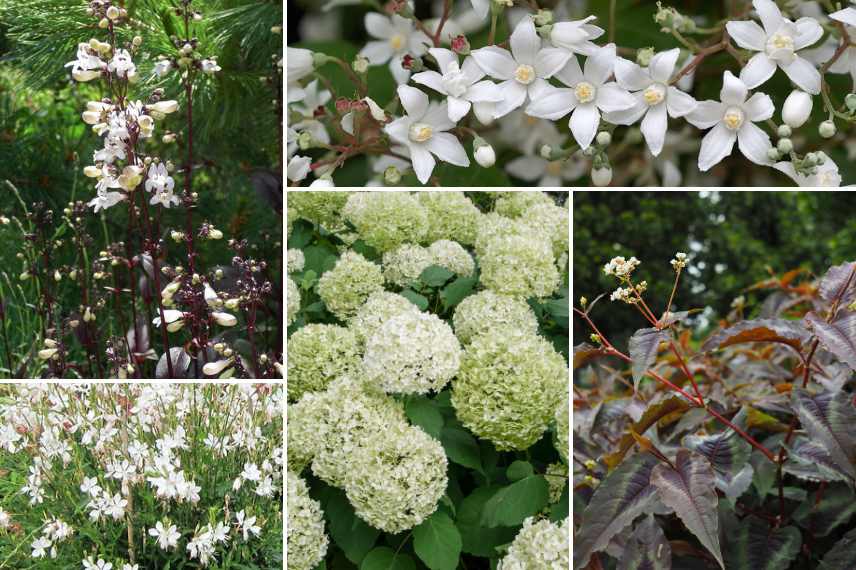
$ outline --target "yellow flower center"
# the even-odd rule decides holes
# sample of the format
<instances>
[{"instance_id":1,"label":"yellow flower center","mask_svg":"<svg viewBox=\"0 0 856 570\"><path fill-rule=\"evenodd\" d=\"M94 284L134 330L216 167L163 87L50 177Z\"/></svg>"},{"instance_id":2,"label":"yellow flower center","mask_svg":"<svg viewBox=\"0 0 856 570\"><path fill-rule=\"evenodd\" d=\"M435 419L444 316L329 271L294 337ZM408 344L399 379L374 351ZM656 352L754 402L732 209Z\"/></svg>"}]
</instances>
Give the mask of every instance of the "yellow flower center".
<instances>
[{"instance_id":1,"label":"yellow flower center","mask_svg":"<svg viewBox=\"0 0 856 570\"><path fill-rule=\"evenodd\" d=\"M745 116L743 110L737 107L731 107L726 110L722 120L728 129L736 131L741 127L745 120Z\"/></svg>"},{"instance_id":2,"label":"yellow flower center","mask_svg":"<svg viewBox=\"0 0 856 570\"><path fill-rule=\"evenodd\" d=\"M538 118L527 115L524 115L524 121L527 126L535 126L539 123L540 119Z\"/></svg>"},{"instance_id":3,"label":"yellow flower center","mask_svg":"<svg viewBox=\"0 0 856 570\"><path fill-rule=\"evenodd\" d=\"M587 103L591 102L595 99L596 91L595 87L591 84L587 82L579 82L574 89L574 92L576 97L580 103Z\"/></svg>"},{"instance_id":4,"label":"yellow flower center","mask_svg":"<svg viewBox=\"0 0 856 570\"><path fill-rule=\"evenodd\" d=\"M433 130L430 125L423 123L415 123L410 126L409 135L410 140L414 142L426 142L433 136Z\"/></svg>"},{"instance_id":5,"label":"yellow flower center","mask_svg":"<svg viewBox=\"0 0 856 570\"><path fill-rule=\"evenodd\" d=\"M563 161L559 160L555 160L557 161L552 161L547 164L546 168L546 172L552 176L556 177L560 177L563 169Z\"/></svg>"},{"instance_id":6,"label":"yellow flower center","mask_svg":"<svg viewBox=\"0 0 856 570\"><path fill-rule=\"evenodd\" d=\"M531 83L536 79L536 75L535 71L533 67L529 65L524 64L518 66L515 72L515 78L518 82L522 84L527 85Z\"/></svg>"},{"instance_id":7,"label":"yellow flower center","mask_svg":"<svg viewBox=\"0 0 856 570\"><path fill-rule=\"evenodd\" d=\"M790 63L794 60L796 56L794 52L794 40L792 36L784 33L777 32L768 39L766 45L766 54L772 59L786 63Z\"/></svg>"},{"instance_id":8,"label":"yellow flower center","mask_svg":"<svg viewBox=\"0 0 856 570\"><path fill-rule=\"evenodd\" d=\"M391 47L396 51L400 51L404 47L406 43L406 39L404 35L400 34L394 34L389 40Z\"/></svg>"},{"instance_id":9,"label":"yellow flower center","mask_svg":"<svg viewBox=\"0 0 856 570\"><path fill-rule=\"evenodd\" d=\"M643 95L644 100L647 105L652 106L659 104L665 99L666 91L665 86L659 83L654 83L644 90Z\"/></svg>"}]
</instances>

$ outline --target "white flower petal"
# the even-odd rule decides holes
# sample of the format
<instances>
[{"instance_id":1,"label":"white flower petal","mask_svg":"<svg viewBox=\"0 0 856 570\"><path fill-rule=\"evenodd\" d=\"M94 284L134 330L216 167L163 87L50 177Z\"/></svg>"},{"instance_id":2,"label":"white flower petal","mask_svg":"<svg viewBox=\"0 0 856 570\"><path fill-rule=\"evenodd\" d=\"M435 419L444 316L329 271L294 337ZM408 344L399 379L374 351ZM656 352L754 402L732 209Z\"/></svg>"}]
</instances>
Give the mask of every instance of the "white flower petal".
<instances>
[{"instance_id":1,"label":"white flower petal","mask_svg":"<svg viewBox=\"0 0 856 570\"><path fill-rule=\"evenodd\" d=\"M741 71L740 78L748 88L754 88L764 83L771 78L777 67L775 62L768 57L765 52L759 52L749 59L746 65Z\"/></svg>"},{"instance_id":2,"label":"white flower petal","mask_svg":"<svg viewBox=\"0 0 856 570\"><path fill-rule=\"evenodd\" d=\"M448 115L449 120L456 123L466 116L471 107L470 101L449 96L447 99Z\"/></svg>"},{"instance_id":3,"label":"white flower petal","mask_svg":"<svg viewBox=\"0 0 856 570\"><path fill-rule=\"evenodd\" d=\"M500 87L503 99L497 103L496 112L496 119L504 116L513 110L523 105L527 97L528 90L525 86L513 80L509 80L502 83Z\"/></svg>"},{"instance_id":4,"label":"white flower petal","mask_svg":"<svg viewBox=\"0 0 856 570\"><path fill-rule=\"evenodd\" d=\"M624 88L633 91L638 91L646 89L653 81L650 75L647 73L637 64L624 58L616 58L614 67L614 71L617 82Z\"/></svg>"},{"instance_id":5,"label":"white flower petal","mask_svg":"<svg viewBox=\"0 0 856 570\"><path fill-rule=\"evenodd\" d=\"M480 20L483 20L487 17L490 6L490 0L470 0L474 11Z\"/></svg>"},{"instance_id":6,"label":"white flower petal","mask_svg":"<svg viewBox=\"0 0 856 570\"><path fill-rule=\"evenodd\" d=\"M772 146L769 135L752 122L745 122L737 133L738 145L740 150L745 157L754 163L761 165L769 165L773 163L768 156L768 152Z\"/></svg>"},{"instance_id":7,"label":"white flower petal","mask_svg":"<svg viewBox=\"0 0 856 570\"><path fill-rule=\"evenodd\" d=\"M409 80L411 73L412 72L402 67L403 55L396 55L390 61L389 68L398 85L405 85Z\"/></svg>"},{"instance_id":8,"label":"white flower petal","mask_svg":"<svg viewBox=\"0 0 856 570\"><path fill-rule=\"evenodd\" d=\"M703 129L711 128L722 120L724 112L724 105L717 101L708 100L699 102L695 110L686 116L687 121L698 128Z\"/></svg>"},{"instance_id":9,"label":"white flower petal","mask_svg":"<svg viewBox=\"0 0 856 570\"><path fill-rule=\"evenodd\" d=\"M832 13L828 16L832 19L846 24L850 26L856 27L856 8L849 7Z\"/></svg>"},{"instance_id":10,"label":"white flower petal","mask_svg":"<svg viewBox=\"0 0 856 570\"><path fill-rule=\"evenodd\" d=\"M771 0L753 0L753 4L762 22L763 27L768 35L777 32L784 22L784 19L777 5Z\"/></svg>"},{"instance_id":11,"label":"white flower petal","mask_svg":"<svg viewBox=\"0 0 856 570\"><path fill-rule=\"evenodd\" d=\"M708 170L713 166L717 164L723 159L731 154L737 136L735 132L728 129L724 124L720 123L715 126L711 131L707 133L703 139L698 159L698 168L703 172Z\"/></svg>"},{"instance_id":12,"label":"white flower petal","mask_svg":"<svg viewBox=\"0 0 856 570\"><path fill-rule=\"evenodd\" d=\"M597 90L596 101L597 107L605 112L612 112L619 111L633 107L635 103L633 96L614 82L610 82L603 85Z\"/></svg>"},{"instance_id":13,"label":"white flower petal","mask_svg":"<svg viewBox=\"0 0 856 570\"><path fill-rule=\"evenodd\" d=\"M577 100L571 89L559 88L553 88L547 93L533 100L525 110L525 114L539 118L553 120L557 120L571 112L577 104Z\"/></svg>"},{"instance_id":14,"label":"white flower petal","mask_svg":"<svg viewBox=\"0 0 856 570\"><path fill-rule=\"evenodd\" d=\"M731 21L726 24L727 32L741 48L756 51L764 51L765 45L766 34L762 28L754 21Z\"/></svg>"},{"instance_id":15,"label":"white flower petal","mask_svg":"<svg viewBox=\"0 0 856 570\"><path fill-rule=\"evenodd\" d=\"M413 168L418 180L423 184L427 183L436 164L435 160L424 144L410 144L409 146Z\"/></svg>"},{"instance_id":16,"label":"white flower petal","mask_svg":"<svg viewBox=\"0 0 856 570\"><path fill-rule=\"evenodd\" d=\"M649 69L650 76L656 81L664 83L668 82L674 72L675 66L681 51L678 47L670 50L658 53L653 56L650 62Z\"/></svg>"},{"instance_id":17,"label":"white flower petal","mask_svg":"<svg viewBox=\"0 0 856 570\"><path fill-rule=\"evenodd\" d=\"M400 143L407 144L410 142L408 137L410 125L413 123L413 119L407 117L403 117L393 121L384 127L384 131L394 140Z\"/></svg>"},{"instance_id":18,"label":"white flower petal","mask_svg":"<svg viewBox=\"0 0 856 570\"><path fill-rule=\"evenodd\" d=\"M579 106L574 110L569 123L574 138L583 150L589 147L595 136L600 122L600 112L594 104L588 104Z\"/></svg>"},{"instance_id":19,"label":"white flower petal","mask_svg":"<svg viewBox=\"0 0 856 570\"><path fill-rule=\"evenodd\" d=\"M465 97L472 102L497 102L502 100L502 95L497 85L491 81L485 80L473 84L468 90Z\"/></svg>"},{"instance_id":20,"label":"white flower petal","mask_svg":"<svg viewBox=\"0 0 856 570\"><path fill-rule=\"evenodd\" d=\"M662 150L664 143L667 126L667 111L664 103L650 107L641 124L641 130L651 152L654 156L658 156Z\"/></svg>"},{"instance_id":21,"label":"white flower petal","mask_svg":"<svg viewBox=\"0 0 856 570\"><path fill-rule=\"evenodd\" d=\"M587 58L584 67L584 74L587 79L596 85L600 85L606 82L610 75L612 75L616 58L616 48L615 44L610 43L600 49L592 56Z\"/></svg>"},{"instance_id":22,"label":"white flower petal","mask_svg":"<svg viewBox=\"0 0 856 570\"><path fill-rule=\"evenodd\" d=\"M348 112L341 118L340 124L343 130L350 135L354 135L354 116L353 112Z\"/></svg>"},{"instance_id":23,"label":"white flower petal","mask_svg":"<svg viewBox=\"0 0 856 570\"><path fill-rule=\"evenodd\" d=\"M448 112L448 106L445 102L441 104L434 102L429 105L428 110L421 120L422 121L432 126L435 133L449 130L455 127L455 123L449 119Z\"/></svg>"},{"instance_id":24,"label":"white flower petal","mask_svg":"<svg viewBox=\"0 0 856 570\"><path fill-rule=\"evenodd\" d=\"M397 92L402 105L408 116L417 121L422 119L428 111L429 99L425 93L418 89L406 85L402 85L397 88Z\"/></svg>"},{"instance_id":25,"label":"white flower petal","mask_svg":"<svg viewBox=\"0 0 856 570\"><path fill-rule=\"evenodd\" d=\"M395 35L396 31L389 18L378 13L374 12L370 12L365 15L364 22L366 30L372 37L383 40L387 40Z\"/></svg>"},{"instance_id":26,"label":"white flower petal","mask_svg":"<svg viewBox=\"0 0 856 570\"><path fill-rule=\"evenodd\" d=\"M453 63L458 63L458 58L456 54L450 50L443 48L430 48L428 51L437 61L441 74L446 73L449 67Z\"/></svg>"},{"instance_id":27,"label":"white flower petal","mask_svg":"<svg viewBox=\"0 0 856 570\"><path fill-rule=\"evenodd\" d=\"M486 74L478 65L473 57L471 56L466 58L461 66L461 70L467 78L470 84L475 83L483 78Z\"/></svg>"},{"instance_id":28,"label":"white flower petal","mask_svg":"<svg viewBox=\"0 0 856 570\"><path fill-rule=\"evenodd\" d=\"M764 121L771 118L775 111L775 107L770 97L763 93L755 93L743 106L748 120L752 122Z\"/></svg>"},{"instance_id":29,"label":"white flower petal","mask_svg":"<svg viewBox=\"0 0 856 570\"><path fill-rule=\"evenodd\" d=\"M412 81L419 84L424 85L441 94L448 95L448 94L442 82L442 76L435 71L430 71L430 70L413 74Z\"/></svg>"},{"instance_id":30,"label":"white flower petal","mask_svg":"<svg viewBox=\"0 0 856 570\"><path fill-rule=\"evenodd\" d=\"M507 50L493 46L489 46L484 48L478 49L472 52L472 56L481 69L487 74L497 79L506 80L512 79L517 68L517 63Z\"/></svg>"},{"instance_id":31,"label":"white flower petal","mask_svg":"<svg viewBox=\"0 0 856 570\"><path fill-rule=\"evenodd\" d=\"M388 61L393 55L393 51L388 41L369 41L359 54L369 60L370 65L379 65Z\"/></svg>"},{"instance_id":32,"label":"white flower petal","mask_svg":"<svg viewBox=\"0 0 856 570\"><path fill-rule=\"evenodd\" d=\"M795 23L798 32L794 38L794 50L800 50L817 42L823 35L823 29L815 19L810 17L799 18Z\"/></svg>"},{"instance_id":33,"label":"white flower petal","mask_svg":"<svg viewBox=\"0 0 856 570\"><path fill-rule=\"evenodd\" d=\"M723 85L720 94L720 100L727 105L741 105L746 99L748 93L748 89L745 83L735 76L729 71L725 71L723 75Z\"/></svg>"},{"instance_id":34,"label":"white flower petal","mask_svg":"<svg viewBox=\"0 0 856 570\"><path fill-rule=\"evenodd\" d=\"M698 102L690 95L673 86L669 86L667 92L666 104L669 115L674 118L683 117L693 112L698 107Z\"/></svg>"},{"instance_id":35,"label":"white flower petal","mask_svg":"<svg viewBox=\"0 0 856 570\"><path fill-rule=\"evenodd\" d=\"M427 143L427 148L441 160L462 167L467 167L471 164L464 148L455 136L449 133L435 133Z\"/></svg>"},{"instance_id":36,"label":"white flower petal","mask_svg":"<svg viewBox=\"0 0 856 570\"><path fill-rule=\"evenodd\" d=\"M427 51L429 46L433 45L433 41L422 31L415 31L411 33L408 42L408 46L409 50L412 55L421 56L428 52Z\"/></svg>"},{"instance_id":37,"label":"white flower petal","mask_svg":"<svg viewBox=\"0 0 856 570\"><path fill-rule=\"evenodd\" d=\"M537 156L520 156L507 164L505 170L513 176L526 181L533 181L539 178L546 170L548 161L541 157Z\"/></svg>"},{"instance_id":38,"label":"white flower petal","mask_svg":"<svg viewBox=\"0 0 856 570\"><path fill-rule=\"evenodd\" d=\"M542 42L536 31L534 23L529 16L524 16L517 25L510 38L510 42L511 52L515 60L520 64L534 65L539 50L540 50Z\"/></svg>"},{"instance_id":39,"label":"white flower petal","mask_svg":"<svg viewBox=\"0 0 856 570\"><path fill-rule=\"evenodd\" d=\"M293 156L289 162L287 168L287 178L294 182L300 181L306 178L310 170L311 158L299 156Z\"/></svg>"},{"instance_id":40,"label":"white flower petal","mask_svg":"<svg viewBox=\"0 0 856 570\"><path fill-rule=\"evenodd\" d=\"M535 67L537 77L546 79L551 77L567 65L568 60L574 56L568 51L557 48L548 48L540 49L536 56Z\"/></svg>"},{"instance_id":41,"label":"white flower petal","mask_svg":"<svg viewBox=\"0 0 856 570\"><path fill-rule=\"evenodd\" d=\"M820 93L821 83L821 76L818 70L808 60L798 56L789 64L780 64L781 67L794 84L804 91L811 94L815 95Z\"/></svg>"},{"instance_id":42,"label":"white flower petal","mask_svg":"<svg viewBox=\"0 0 856 570\"><path fill-rule=\"evenodd\" d=\"M772 165L773 168L785 174L790 178L796 183L800 186L800 180L798 174L793 166L792 162L786 161L782 161L776 163Z\"/></svg>"},{"instance_id":43,"label":"white flower petal","mask_svg":"<svg viewBox=\"0 0 856 570\"><path fill-rule=\"evenodd\" d=\"M569 87L575 87L580 81L584 80L584 76L582 70L576 57L571 57L566 64L560 71L556 73L554 77Z\"/></svg>"},{"instance_id":44,"label":"white flower petal","mask_svg":"<svg viewBox=\"0 0 856 570\"><path fill-rule=\"evenodd\" d=\"M634 104L630 108L605 114L604 118L607 122L618 125L630 125L637 122L645 114L649 107L645 102L642 92L633 93Z\"/></svg>"}]
</instances>

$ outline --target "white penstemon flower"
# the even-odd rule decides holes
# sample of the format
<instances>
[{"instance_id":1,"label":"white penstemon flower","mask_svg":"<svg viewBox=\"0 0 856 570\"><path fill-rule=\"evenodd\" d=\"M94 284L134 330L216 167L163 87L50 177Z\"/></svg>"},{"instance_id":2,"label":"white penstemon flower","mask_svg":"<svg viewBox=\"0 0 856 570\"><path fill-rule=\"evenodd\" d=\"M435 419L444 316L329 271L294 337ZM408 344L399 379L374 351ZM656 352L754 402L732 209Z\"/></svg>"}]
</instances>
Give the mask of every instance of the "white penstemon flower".
<instances>
[{"instance_id":1,"label":"white penstemon flower","mask_svg":"<svg viewBox=\"0 0 856 570\"><path fill-rule=\"evenodd\" d=\"M653 156L658 156L663 149L668 124L667 115L675 118L684 117L696 109L697 103L694 98L675 87L669 84L681 51L676 48L653 56L648 67L644 68L623 58L617 58L615 65L615 76L619 85L633 93L634 105L627 110L607 113L606 120L611 123L625 125L633 124L644 116L640 129Z\"/></svg>"},{"instance_id":2,"label":"white penstemon flower","mask_svg":"<svg viewBox=\"0 0 856 570\"><path fill-rule=\"evenodd\" d=\"M775 109L769 96L762 93L756 93L749 98L747 85L729 71L725 71L719 101L709 101L700 102L696 110L686 117L689 122L700 129L712 129L704 136L698 159L698 166L701 171L706 171L731 154L735 141L744 157L759 165L771 165L768 152L772 147L769 135L753 123L767 120L773 116Z\"/></svg>"},{"instance_id":3,"label":"white penstemon flower","mask_svg":"<svg viewBox=\"0 0 856 570\"><path fill-rule=\"evenodd\" d=\"M472 56L465 59L463 65L459 65L458 58L454 52L441 48L430 48L429 53L437 60L441 72L425 71L414 74L412 80L447 96L448 119L455 122L462 119L472 107L477 118L483 123L488 123L493 120L495 105L503 99L495 83L481 79L486 75Z\"/></svg>"},{"instance_id":4,"label":"white penstemon flower","mask_svg":"<svg viewBox=\"0 0 856 570\"><path fill-rule=\"evenodd\" d=\"M401 85L398 89L399 97L407 115L388 124L384 129L393 140L408 147L414 171L421 183L425 184L429 179L436 163L434 156L445 162L464 167L470 166L469 159L464 148L455 136L447 132L456 125L448 119L447 104L430 104L427 94L412 87Z\"/></svg>"},{"instance_id":5,"label":"white penstemon flower","mask_svg":"<svg viewBox=\"0 0 856 570\"><path fill-rule=\"evenodd\" d=\"M379 65L388 62L391 73L399 84L405 84L410 79L410 71L402 67L404 55L420 56L425 54L432 41L424 32L414 29L414 22L395 13L389 17L372 12L365 15L364 23L367 33L377 39L369 42L358 54L369 60L370 65Z\"/></svg>"},{"instance_id":6,"label":"white penstemon flower","mask_svg":"<svg viewBox=\"0 0 856 570\"><path fill-rule=\"evenodd\" d=\"M495 117L500 118L526 103L527 99L535 101L549 85L547 81L563 68L573 56L569 51L560 48L542 47L542 41L537 33L532 19L527 16L518 23L509 40L511 51L495 46L489 46L473 51L472 56L476 62L489 76L502 81L498 86L503 99L496 105Z\"/></svg>"},{"instance_id":7,"label":"white penstemon flower","mask_svg":"<svg viewBox=\"0 0 856 570\"><path fill-rule=\"evenodd\" d=\"M781 68L798 87L811 94L820 94L821 76L812 63L797 54L798 51L817 42L823 36L823 29L814 18L804 17L794 22L783 17L776 3L771 0L753 0L753 4L762 22L763 30L757 23L750 21L731 21L726 24L727 31L739 46L745 49L759 52L750 59L740 73L740 79L751 89L763 84L773 75L777 67Z\"/></svg>"},{"instance_id":8,"label":"white penstemon flower","mask_svg":"<svg viewBox=\"0 0 856 570\"><path fill-rule=\"evenodd\" d=\"M565 67L555 77L570 88L550 88L527 107L526 113L532 116L552 120L557 120L571 112L569 125L574 138L584 151L590 146L597 132L601 117L601 111L608 113L626 110L633 106L635 102L632 96L615 82L608 80L613 73L613 69L616 59L616 48L614 44L608 44L586 60L582 70L575 58L570 59Z\"/></svg>"},{"instance_id":9,"label":"white penstemon flower","mask_svg":"<svg viewBox=\"0 0 856 570\"><path fill-rule=\"evenodd\" d=\"M172 205L179 205L179 198L173 193L174 185L174 180L169 174L165 166L162 162L157 164L153 164L149 167L147 179L145 185L146 190L153 193L150 204L160 204L168 209Z\"/></svg>"}]
</instances>

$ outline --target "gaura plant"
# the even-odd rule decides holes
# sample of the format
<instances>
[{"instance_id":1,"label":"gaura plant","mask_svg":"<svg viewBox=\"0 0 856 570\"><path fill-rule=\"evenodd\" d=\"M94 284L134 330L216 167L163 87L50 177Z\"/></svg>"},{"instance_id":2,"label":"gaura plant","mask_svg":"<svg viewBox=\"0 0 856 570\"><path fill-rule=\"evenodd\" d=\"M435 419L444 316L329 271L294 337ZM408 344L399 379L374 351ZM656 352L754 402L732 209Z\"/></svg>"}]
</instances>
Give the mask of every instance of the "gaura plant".
<instances>
[{"instance_id":1,"label":"gaura plant","mask_svg":"<svg viewBox=\"0 0 856 570\"><path fill-rule=\"evenodd\" d=\"M565 570L569 565L568 411L568 205L543 192L353 192L296 190L288 193L288 412L288 563L294 570L356 566L364 570L481 568Z\"/></svg>"},{"instance_id":2,"label":"gaura plant","mask_svg":"<svg viewBox=\"0 0 856 570\"><path fill-rule=\"evenodd\" d=\"M5 385L0 392L0 533L0 568L112 570L138 570L148 568L215 568L225 570L270 570L282 568L283 388L269 385L180 384L128 384L69 384Z\"/></svg>"},{"instance_id":3,"label":"gaura plant","mask_svg":"<svg viewBox=\"0 0 856 570\"><path fill-rule=\"evenodd\" d=\"M786 570L790 568L848 569L856 566L856 499L856 399L852 390L856 367L856 261L831 267L820 280L807 279L801 269L754 284L753 288L771 293L750 319L744 298L737 298L730 313L709 336L696 341L682 323L693 311L673 310L674 291L659 313L645 296L646 282L633 278L640 260L615 257L603 269L620 282L610 299L633 306L649 325L633 334L625 352L601 335L592 312L600 297L589 304L584 297L573 312L592 329L591 339L574 347L575 386L574 467L575 501L581 514L575 522L574 568L603 568L617 560L617 568L702 568ZM690 258L679 252L671 262L676 271L675 287Z\"/></svg>"},{"instance_id":4,"label":"gaura plant","mask_svg":"<svg viewBox=\"0 0 856 570\"><path fill-rule=\"evenodd\" d=\"M288 47L289 160L288 179L298 184L331 185L339 174L353 186L365 183L353 170L360 167L373 182L395 185L401 182L442 185L513 185L508 176L526 182L557 186L579 180L597 185L679 185L686 179L729 179L727 168L711 169L738 152L746 171L776 181L779 171L801 186L839 186L843 178L833 158L835 141L852 140L851 129L856 117L856 94L846 83L831 79L837 74L854 75L856 8L845 3L744 0L685 11L663 3L580 2L481 0L435 2L436 14L421 1L330 0L322 8L333 13L343 5L367 6L363 24L369 40L344 58L325 49L347 50L347 42L308 42ZM362 156L370 157L367 165L344 167ZM695 79L712 75L714 91ZM472 161L486 171L463 174ZM820 106L816 122L808 123L816 100ZM648 34L633 29L637 22Z\"/></svg>"}]
</instances>

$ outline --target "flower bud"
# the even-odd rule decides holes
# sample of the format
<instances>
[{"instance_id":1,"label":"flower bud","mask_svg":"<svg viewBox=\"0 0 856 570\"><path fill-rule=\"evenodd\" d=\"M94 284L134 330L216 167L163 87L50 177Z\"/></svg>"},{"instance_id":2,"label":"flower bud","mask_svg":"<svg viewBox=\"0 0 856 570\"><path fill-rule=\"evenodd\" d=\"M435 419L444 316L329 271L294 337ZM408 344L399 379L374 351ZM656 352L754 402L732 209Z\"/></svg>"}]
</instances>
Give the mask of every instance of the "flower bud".
<instances>
[{"instance_id":1,"label":"flower bud","mask_svg":"<svg viewBox=\"0 0 856 570\"><path fill-rule=\"evenodd\" d=\"M239 300L236 298L230 298L232 299L228 299L225 303L225 307L231 310L234 310L238 308L239 304Z\"/></svg>"},{"instance_id":2,"label":"flower bud","mask_svg":"<svg viewBox=\"0 0 856 570\"><path fill-rule=\"evenodd\" d=\"M549 144L545 144L539 149L540 156L546 160L551 160L552 156L552 148Z\"/></svg>"},{"instance_id":3,"label":"flower bud","mask_svg":"<svg viewBox=\"0 0 856 570\"><path fill-rule=\"evenodd\" d=\"M83 321L87 323L92 322L96 320L96 318L95 314L91 311L90 307L86 307L83 317Z\"/></svg>"},{"instance_id":4,"label":"flower bud","mask_svg":"<svg viewBox=\"0 0 856 570\"><path fill-rule=\"evenodd\" d=\"M544 26L552 24L554 20L552 11L543 9L540 9L535 15L533 19L536 26Z\"/></svg>"},{"instance_id":5,"label":"flower bud","mask_svg":"<svg viewBox=\"0 0 856 570\"><path fill-rule=\"evenodd\" d=\"M480 137L476 137L474 144L474 156L477 163L484 168L492 167L496 161L496 155L493 147Z\"/></svg>"},{"instance_id":6,"label":"flower bud","mask_svg":"<svg viewBox=\"0 0 856 570\"><path fill-rule=\"evenodd\" d=\"M455 37L451 39L451 47L454 52L461 55L468 55L470 52L470 44L465 36L462 34Z\"/></svg>"},{"instance_id":7,"label":"flower bud","mask_svg":"<svg viewBox=\"0 0 856 570\"><path fill-rule=\"evenodd\" d=\"M607 146L611 144L612 138L611 133L606 131L602 131L597 134L596 141L598 145L603 146Z\"/></svg>"},{"instance_id":8,"label":"flower bud","mask_svg":"<svg viewBox=\"0 0 856 570\"><path fill-rule=\"evenodd\" d=\"M59 270L55 270L54 275L54 279L57 283L58 282L62 280L62 275L60 271Z\"/></svg>"},{"instance_id":9,"label":"flower bud","mask_svg":"<svg viewBox=\"0 0 856 570\"><path fill-rule=\"evenodd\" d=\"M132 40L132 44L136 47L138 47L142 44L143 40L141 36L137 35L138 36L134 36Z\"/></svg>"},{"instance_id":10,"label":"flower bud","mask_svg":"<svg viewBox=\"0 0 856 570\"><path fill-rule=\"evenodd\" d=\"M653 47L647 47L649 48L638 49L636 59L637 64L643 67L648 67L652 58L655 54L655 51Z\"/></svg>"},{"instance_id":11,"label":"flower bud","mask_svg":"<svg viewBox=\"0 0 856 570\"><path fill-rule=\"evenodd\" d=\"M297 139L298 147L302 150L310 150L313 146L313 138L311 133L307 131L304 131L299 134Z\"/></svg>"},{"instance_id":12,"label":"flower bud","mask_svg":"<svg viewBox=\"0 0 856 570\"><path fill-rule=\"evenodd\" d=\"M219 312L211 312L212 317L219 325L228 327L233 326L237 324L237 318L229 313Z\"/></svg>"},{"instance_id":13,"label":"flower bud","mask_svg":"<svg viewBox=\"0 0 856 570\"><path fill-rule=\"evenodd\" d=\"M853 112L856 111L856 93L849 93L845 98L845 104L849 111Z\"/></svg>"},{"instance_id":14,"label":"flower bud","mask_svg":"<svg viewBox=\"0 0 856 570\"><path fill-rule=\"evenodd\" d=\"M203 373L208 376L216 376L226 368L232 364L233 360L231 357L227 359L221 360L214 362L208 363L203 366Z\"/></svg>"},{"instance_id":15,"label":"flower bud","mask_svg":"<svg viewBox=\"0 0 856 570\"><path fill-rule=\"evenodd\" d=\"M208 238L212 240L218 240L223 238L223 234L221 230L217 229L211 229L208 233Z\"/></svg>"},{"instance_id":16,"label":"flower bud","mask_svg":"<svg viewBox=\"0 0 856 570\"><path fill-rule=\"evenodd\" d=\"M174 112L178 109L178 105L177 101L173 100L168 100L164 101L160 101L156 103L145 106L149 109L159 113L165 114L169 114Z\"/></svg>"},{"instance_id":17,"label":"flower bud","mask_svg":"<svg viewBox=\"0 0 856 570\"><path fill-rule=\"evenodd\" d=\"M792 128L787 125L782 125L778 126L777 132L778 136L784 138L790 137L792 134Z\"/></svg>"},{"instance_id":18,"label":"flower bud","mask_svg":"<svg viewBox=\"0 0 856 570\"><path fill-rule=\"evenodd\" d=\"M90 125L94 125L100 122L101 116L101 112L91 111L84 111L82 114L82 118L85 123Z\"/></svg>"},{"instance_id":19,"label":"flower bud","mask_svg":"<svg viewBox=\"0 0 856 570\"><path fill-rule=\"evenodd\" d=\"M85 176L92 178L97 178L101 176L101 169L93 165L85 166L83 170Z\"/></svg>"},{"instance_id":20,"label":"flower bud","mask_svg":"<svg viewBox=\"0 0 856 570\"><path fill-rule=\"evenodd\" d=\"M58 343L54 340L49 338L45 338L43 343L46 348L56 348Z\"/></svg>"},{"instance_id":21,"label":"flower bud","mask_svg":"<svg viewBox=\"0 0 856 570\"><path fill-rule=\"evenodd\" d=\"M782 154L789 154L793 149L793 144L790 138L783 138L778 141L777 147L778 151Z\"/></svg>"},{"instance_id":22,"label":"flower bud","mask_svg":"<svg viewBox=\"0 0 856 570\"><path fill-rule=\"evenodd\" d=\"M369 66L369 60L359 54L352 63L352 67L355 72L361 74L367 73Z\"/></svg>"},{"instance_id":23,"label":"flower bud","mask_svg":"<svg viewBox=\"0 0 856 570\"><path fill-rule=\"evenodd\" d=\"M767 151L767 155L769 160L774 161L778 161L780 158L780 154L776 147L770 147Z\"/></svg>"},{"instance_id":24,"label":"flower bud","mask_svg":"<svg viewBox=\"0 0 856 570\"><path fill-rule=\"evenodd\" d=\"M76 81L81 82L87 82L91 80L95 79L101 76L101 72L97 70L79 70L74 72L73 72L72 76Z\"/></svg>"},{"instance_id":25,"label":"flower bud","mask_svg":"<svg viewBox=\"0 0 856 570\"><path fill-rule=\"evenodd\" d=\"M38 352L38 357L44 360L49 360L55 356L58 352L58 349L54 348L50 348L46 349L43 349Z\"/></svg>"},{"instance_id":26,"label":"flower bud","mask_svg":"<svg viewBox=\"0 0 856 570\"><path fill-rule=\"evenodd\" d=\"M782 110L782 119L791 129L796 129L802 126L809 119L813 105L813 101L810 95L800 90L793 90L784 103Z\"/></svg>"},{"instance_id":27,"label":"flower bud","mask_svg":"<svg viewBox=\"0 0 856 570\"><path fill-rule=\"evenodd\" d=\"M106 14L107 18L114 21L118 19L120 17L120 13L118 8L114 6L111 6L107 9Z\"/></svg>"},{"instance_id":28,"label":"flower bud","mask_svg":"<svg viewBox=\"0 0 856 570\"><path fill-rule=\"evenodd\" d=\"M821 137L826 138L832 138L836 134L837 130L835 125L832 120L826 120L821 122L818 130Z\"/></svg>"},{"instance_id":29,"label":"flower bud","mask_svg":"<svg viewBox=\"0 0 856 570\"><path fill-rule=\"evenodd\" d=\"M601 187L609 185L612 180L613 172L611 167L605 166L606 167L593 168L591 174L592 182L597 186Z\"/></svg>"},{"instance_id":30,"label":"flower bud","mask_svg":"<svg viewBox=\"0 0 856 570\"><path fill-rule=\"evenodd\" d=\"M385 184L390 185L396 185L400 183L402 177L401 173L397 167L393 166L390 166L384 170L384 180Z\"/></svg>"},{"instance_id":31,"label":"flower bud","mask_svg":"<svg viewBox=\"0 0 856 570\"><path fill-rule=\"evenodd\" d=\"M401 65L403 68L415 73L423 71L425 69L424 64L421 58L407 54L403 57Z\"/></svg>"}]
</instances>

